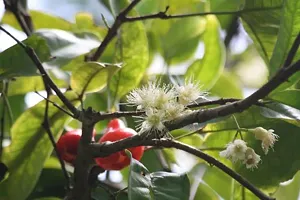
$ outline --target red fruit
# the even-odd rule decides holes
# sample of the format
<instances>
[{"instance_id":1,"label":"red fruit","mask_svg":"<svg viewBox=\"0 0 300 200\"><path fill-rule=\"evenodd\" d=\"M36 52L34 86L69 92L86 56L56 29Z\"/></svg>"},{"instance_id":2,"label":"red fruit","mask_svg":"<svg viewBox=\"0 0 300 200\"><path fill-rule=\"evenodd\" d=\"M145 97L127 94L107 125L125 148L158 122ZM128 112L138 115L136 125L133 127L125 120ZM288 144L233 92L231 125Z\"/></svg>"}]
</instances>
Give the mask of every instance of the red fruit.
<instances>
[{"instance_id":1,"label":"red fruit","mask_svg":"<svg viewBox=\"0 0 300 200\"><path fill-rule=\"evenodd\" d=\"M120 170L129 165L130 164L130 160L128 156L126 154L124 150L123 150L105 157L101 158L100 157L95 159L96 163L101 167L104 169L109 170ZM99 141L99 143L116 141L130 137L131 137L136 134L138 134L133 129L124 127L120 127L122 128L113 129L109 129ZM132 153L133 159L134 157L137 161L141 159L144 151L144 146L139 146L138 147L134 147L127 149ZM111 123L114 124L115 121Z\"/></svg>"},{"instance_id":2,"label":"red fruit","mask_svg":"<svg viewBox=\"0 0 300 200\"><path fill-rule=\"evenodd\" d=\"M110 132L108 131L119 129L124 128L126 127L123 121L117 118L113 119L108 123L107 128L105 132Z\"/></svg>"},{"instance_id":3,"label":"red fruit","mask_svg":"<svg viewBox=\"0 0 300 200\"><path fill-rule=\"evenodd\" d=\"M57 149L60 155L63 160L72 164L73 164L76 158L77 154L78 147L80 139L82 134L82 130L80 129L75 129L77 130L72 130L67 132L59 138L58 142L57 143ZM96 130L94 130L93 133L93 137L95 136L96 132Z\"/></svg>"}]
</instances>

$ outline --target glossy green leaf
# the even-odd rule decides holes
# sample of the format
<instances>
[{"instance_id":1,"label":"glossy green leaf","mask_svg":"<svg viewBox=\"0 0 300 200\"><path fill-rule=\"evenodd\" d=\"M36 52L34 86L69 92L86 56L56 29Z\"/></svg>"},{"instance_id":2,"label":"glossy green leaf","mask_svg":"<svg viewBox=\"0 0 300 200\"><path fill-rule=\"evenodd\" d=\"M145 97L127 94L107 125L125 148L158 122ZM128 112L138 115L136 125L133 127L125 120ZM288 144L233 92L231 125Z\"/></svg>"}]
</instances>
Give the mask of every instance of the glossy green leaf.
<instances>
[{"instance_id":1,"label":"glossy green leaf","mask_svg":"<svg viewBox=\"0 0 300 200\"><path fill-rule=\"evenodd\" d=\"M38 91L44 90L44 84L41 76L30 76L26 77L18 77L11 81L9 87L8 92L8 96L18 95L23 94L25 94L29 92ZM50 76L56 85L60 88L66 88L68 87L68 83L66 81L62 80L59 79L54 76ZM2 89L2 84L0 84L0 89Z\"/></svg>"},{"instance_id":2,"label":"glossy green leaf","mask_svg":"<svg viewBox=\"0 0 300 200\"><path fill-rule=\"evenodd\" d=\"M23 113L26 108L26 105L24 99L24 95L16 95L14 96L8 96L7 99L9 103L9 108L11 111L12 116L10 116L10 114L6 105L3 100L3 98L1 98L0 103L0 113L2 113L3 107L5 105L5 127L4 134L5 136L9 136L11 128L15 120Z\"/></svg>"},{"instance_id":3,"label":"glossy green leaf","mask_svg":"<svg viewBox=\"0 0 300 200\"><path fill-rule=\"evenodd\" d=\"M287 90L274 93L270 95L270 97L271 99L284 104L291 106L300 110L300 104L299 100L300 96L300 90L296 90L297 89L293 90Z\"/></svg>"},{"instance_id":4,"label":"glossy green leaf","mask_svg":"<svg viewBox=\"0 0 300 200\"><path fill-rule=\"evenodd\" d=\"M251 109L240 114L234 114L241 128L253 128L261 126L266 129L274 129L276 134L279 135L279 139L274 146L274 150L270 150L266 156L261 147L261 141L255 139L254 134L243 132L243 137L249 147L251 147L261 156L262 162L260 162L257 169L252 170L246 169L245 165L239 163L235 165L235 170L256 186L266 189L274 190L275 187L281 182L291 179L296 172L300 169L300 163L296 152L300 151L299 140L300 140L299 127L294 125L299 122L289 119L266 118L262 115L260 109L257 107L252 107ZM232 141L236 132L237 127L232 117L231 117L221 122L207 125L204 130L210 132L212 132L205 138L204 147L224 147L227 143ZM217 158L219 158L219 151L207 152ZM231 162L226 159L226 163L230 166ZM283 117L287 114L283 113Z\"/></svg>"},{"instance_id":5,"label":"glossy green leaf","mask_svg":"<svg viewBox=\"0 0 300 200\"><path fill-rule=\"evenodd\" d=\"M212 0L208 3L210 6L210 11L215 12L220 12L229 11L233 11L231 12L237 11L243 8L245 1L246 0L233 0L229 1L225 0ZM231 14L233 15L217 15L217 17L219 20L221 27L226 30L230 25L231 22L234 17L235 14Z\"/></svg>"},{"instance_id":6,"label":"glossy green leaf","mask_svg":"<svg viewBox=\"0 0 300 200\"><path fill-rule=\"evenodd\" d=\"M38 180L34 189L28 198L28 199L32 199L46 197L50 196L64 198L66 192L65 188L66 184L66 180L64 176L59 163L58 162L59 167L49 167L51 166L44 167ZM48 161L47 159L46 164Z\"/></svg>"},{"instance_id":7,"label":"glossy green leaf","mask_svg":"<svg viewBox=\"0 0 300 200\"><path fill-rule=\"evenodd\" d=\"M162 49L164 58L169 65L184 61L192 57L196 50L200 39L200 36L204 29L205 25L205 20L200 17L194 17L196 18L191 18L179 19L173 23L171 23L171 26L167 33L161 38L162 42Z\"/></svg>"},{"instance_id":8,"label":"glossy green leaf","mask_svg":"<svg viewBox=\"0 0 300 200\"><path fill-rule=\"evenodd\" d=\"M51 52L51 55L56 57L55 58L54 62L59 59L63 59L68 60L76 57L83 54L87 53L91 50L99 46L100 43L98 39L95 35L91 33L79 34L74 34L70 32L56 29L43 29L36 31L37 32L35 33L46 40Z\"/></svg>"},{"instance_id":9,"label":"glossy green leaf","mask_svg":"<svg viewBox=\"0 0 300 200\"><path fill-rule=\"evenodd\" d=\"M93 92L98 91L104 88L112 75L118 70L120 69L120 65L118 64L107 64L95 62L88 62L83 64L78 68L78 69L73 72L71 78L71 88L79 95L81 95L88 92Z\"/></svg>"},{"instance_id":10,"label":"glossy green leaf","mask_svg":"<svg viewBox=\"0 0 300 200\"><path fill-rule=\"evenodd\" d=\"M68 31L71 30L72 26L73 25L69 22L61 18L51 15L47 14L43 12L37 11L32 10L31 12L30 10L30 15L32 19L33 25L35 29L49 28L52 29L59 29ZM7 24L19 30L22 30L20 26L13 13L9 12L5 12L5 13L2 19L2 23Z\"/></svg>"},{"instance_id":11,"label":"glossy green leaf","mask_svg":"<svg viewBox=\"0 0 300 200\"><path fill-rule=\"evenodd\" d=\"M272 57L270 63L270 74L271 76L275 74L278 69L282 67L287 57L289 51L295 39L300 32L300 1L298 0L290 0L288 1L284 1L284 6L280 23L280 27L278 35L278 39L276 43ZM299 49L294 60L298 60L300 57L300 51Z\"/></svg>"},{"instance_id":12,"label":"glossy green leaf","mask_svg":"<svg viewBox=\"0 0 300 200\"><path fill-rule=\"evenodd\" d=\"M280 184L279 188L278 188L273 196L278 200L284 200L288 199L293 200L298 200L299 198L300 180L300 172L298 171L293 178L293 179L287 182L283 183Z\"/></svg>"},{"instance_id":13,"label":"glossy green leaf","mask_svg":"<svg viewBox=\"0 0 300 200\"><path fill-rule=\"evenodd\" d=\"M150 200L154 199L153 197L153 193L151 190L151 180L149 176L150 173L144 165L136 160L132 158L131 159L129 176L128 185L128 196L129 200Z\"/></svg>"},{"instance_id":14,"label":"glossy green leaf","mask_svg":"<svg viewBox=\"0 0 300 200\"><path fill-rule=\"evenodd\" d=\"M90 13L80 12L82 13L77 13L75 17L76 21L76 23L77 24L73 25L72 31L77 33L81 33L88 32L92 33L98 36L98 38L102 40L107 32L106 27L98 26L97 26L95 21L94 23L93 17Z\"/></svg>"},{"instance_id":15,"label":"glossy green leaf","mask_svg":"<svg viewBox=\"0 0 300 200\"><path fill-rule=\"evenodd\" d=\"M146 168L150 171L158 171L163 170L163 169L155 152L156 151L150 150L149 151L145 151L143 156L141 160L141 161Z\"/></svg>"},{"instance_id":16,"label":"glossy green leaf","mask_svg":"<svg viewBox=\"0 0 300 200\"><path fill-rule=\"evenodd\" d=\"M225 53L224 49L224 45L220 37L219 30L219 23L217 18L212 15L208 15L210 16L206 16L206 25L205 30L203 36L203 40L205 47L205 53L203 58L195 61L188 69L186 75L186 79L190 79L198 81L204 89L210 89L216 82L220 76L223 70L224 66L224 58Z\"/></svg>"},{"instance_id":17,"label":"glossy green leaf","mask_svg":"<svg viewBox=\"0 0 300 200\"><path fill-rule=\"evenodd\" d=\"M152 190L153 190L154 199L158 199L179 200L187 200L189 199L190 187L190 183L188 178L186 174L180 174L164 172L155 172L150 174Z\"/></svg>"},{"instance_id":18,"label":"glossy green leaf","mask_svg":"<svg viewBox=\"0 0 300 200\"><path fill-rule=\"evenodd\" d=\"M233 186L234 180L228 175L219 169L213 166L207 166L207 168L202 178L203 181L212 188L214 189L216 193L224 199L230 199L232 196Z\"/></svg>"},{"instance_id":19,"label":"glossy green leaf","mask_svg":"<svg viewBox=\"0 0 300 200\"><path fill-rule=\"evenodd\" d=\"M9 167L9 177L0 184L0 199L13 200L17 199L19 200L26 199L27 197L33 189L40 175L45 162L52 152L53 148L47 134L42 126L45 107L45 101L43 101L24 112L17 120L12 127L11 134L12 143L7 147L5 149L3 156L3 162ZM55 139L58 139L65 123L70 117L50 104L49 113L49 119L53 135ZM76 96L72 91L65 94L71 102L75 104L79 103ZM61 103L56 96L52 96L51 100L55 102L62 107Z\"/></svg>"},{"instance_id":20,"label":"glossy green leaf","mask_svg":"<svg viewBox=\"0 0 300 200\"><path fill-rule=\"evenodd\" d=\"M146 71L148 64L148 57L149 57L147 36L146 33L145 28L142 22L126 23L121 27L119 41L117 42L118 46L117 53L118 61L122 63L122 69L112 77L110 84L110 88L112 91L112 97L119 98L123 96L136 87L140 82ZM132 10L132 15L136 16L136 11ZM125 1L128 2L128 0Z\"/></svg>"},{"instance_id":21,"label":"glossy green leaf","mask_svg":"<svg viewBox=\"0 0 300 200\"><path fill-rule=\"evenodd\" d=\"M214 190L214 189L210 187L210 186L203 182L201 182L198 187L196 193L194 197L194 200L221 200L221 197L219 196L218 195Z\"/></svg>"},{"instance_id":22,"label":"glossy green leaf","mask_svg":"<svg viewBox=\"0 0 300 200\"><path fill-rule=\"evenodd\" d=\"M203 176L205 173L208 167L207 164L203 163L198 163L200 164L196 164L190 171L189 174L188 174L191 181L191 194L190 199L199 200L220 200L222 199L212 187L202 180ZM218 184L218 182L214 183L217 184ZM220 187L222 186L218 186L216 187Z\"/></svg>"},{"instance_id":23,"label":"glossy green leaf","mask_svg":"<svg viewBox=\"0 0 300 200\"><path fill-rule=\"evenodd\" d=\"M41 198L33 199L34 200L63 200L61 198L53 197L45 197Z\"/></svg>"},{"instance_id":24,"label":"glossy green leaf","mask_svg":"<svg viewBox=\"0 0 300 200\"><path fill-rule=\"evenodd\" d=\"M25 51L20 45L16 44L10 48L0 53L0 80L4 79L8 79L13 77L37 75L37 68ZM46 42L44 39L36 35L34 35L23 41L27 45L34 49L37 55L42 62L46 61L50 59L50 52Z\"/></svg>"},{"instance_id":25,"label":"glossy green leaf","mask_svg":"<svg viewBox=\"0 0 300 200\"><path fill-rule=\"evenodd\" d=\"M277 39L277 35L279 31L279 27L281 14L282 9L277 7L282 6L283 0L263 0L265 1L257 0L246 0L245 3L244 9L267 9L264 11L260 10L251 12L246 12L241 15L243 21L243 25L245 29L253 41L260 54L264 60L268 67L269 66L274 47ZM268 9L273 8L275 9Z\"/></svg>"},{"instance_id":26,"label":"glossy green leaf","mask_svg":"<svg viewBox=\"0 0 300 200\"><path fill-rule=\"evenodd\" d=\"M280 103L272 102L274 103L269 103L263 107L261 109L261 114L266 117L269 118L282 119L287 122L300 126L300 124L295 121L300 119L300 110L294 108Z\"/></svg>"},{"instance_id":27,"label":"glossy green leaf","mask_svg":"<svg viewBox=\"0 0 300 200\"><path fill-rule=\"evenodd\" d=\"M215 84L209 91L210 94L213 95L225 98L242 98L243 96L243 92L240 84L239 81L236 76L235 76L231 73L227 71L224 71L219 78Z\"/></svg>"},{"instance_id":28,"label":"glossy green leaf","mask_svg":"<svg viewBox=\"0 0 300 200\"><path fill-rule=\"evenodd\" d=\"M189 180L186 174L179 174L163 172L155 172L150 174L146 168L139 162L131 157L130 172L128 190L128 194L129 200L152 199L160 199L181 200L185 200L189 199L190 185Z\"/></svg>"},{"instance_id":29,"label":"glossy green leaf","mask_svg":"<svg viewBox=\"0 0 300 200\"><path fill-rule=\"evenodd\" d=\"M92 190L91 195L93 200L112 200L112 194L108 192L118 192L118 196L117 194L115 198L114 196L114 200L128 200L128 198L126 192L119 192L113 187L109 187L108 185L104 185L103 183L103 185L96 188Z\"/></svg>"}]
</instances>

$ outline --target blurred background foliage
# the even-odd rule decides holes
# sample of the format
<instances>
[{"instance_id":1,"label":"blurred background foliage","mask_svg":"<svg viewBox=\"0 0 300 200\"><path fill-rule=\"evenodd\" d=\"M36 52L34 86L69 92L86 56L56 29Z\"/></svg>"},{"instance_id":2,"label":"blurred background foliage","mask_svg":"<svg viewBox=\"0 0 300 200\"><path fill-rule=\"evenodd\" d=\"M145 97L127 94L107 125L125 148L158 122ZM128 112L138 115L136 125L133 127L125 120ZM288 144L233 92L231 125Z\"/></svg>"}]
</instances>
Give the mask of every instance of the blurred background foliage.
<instances>
[{"instance_id":1,"label":"blurred background foliage","mask_svg":"<svg viewBox=\"0 0 300 200\"><path fill-rule=\"evenodd\" d=\"M100 64L84 61L85 56L95 51L107 33L107 25L111 25L122 8L126 5L126 1L112 0L54 0L50 1L27 0L29 13L32 19L35 33L27 39L20 26L11 12L4 12L4 6L1 1L1 24L15 36L34 48L54 82L64 91L72 89L68 97L75 102L74 95L83 97L83 108L91 106L97 111L129 110L133 108L118 104L126 102L125 95L131 90L157 78L164 82L179 84L186 79L195 79L209 95L208 99L229 98L245 98L270 79L283 64L294 39L300 31L300 4L298 0L206 0L142 0L129 15L134 16L152 14L163 11L169 6L168 14L182 14L206 12L233 12L225 15L212 15L164 20L156 19L124 24L119 31L118 37L114 38L99 60ZM65 194L65 181L56 158L52 154L53 149L40 126L42 120L43 104L38 102L42 100L34 91L45 95L43 83L34 66L20 46L16 45L8 36L0 32L0 89L8 98L1 98L0 114L6 104L4 143L6 147L2 159L12 170L7 178L0 183L0 197L6 193L13 199L62 199ZM200 149L222 161L227 165L234 168L256 186L278 199L296 200L299 196L299 172L300 167L299 146L299 128L300 110L299 73L296 73L292 78L277 89L266 100L272 102L266 107L254 107L240 114L235 115L241 127L250 128L261 126L274 129L281 138L272 151L266 156L259 152L263 161L256 170L250 171L241 166L235 165L220 157L218 151L234 138L236 124L231 117L216 119L205 124L189 126L171 133L175 138L180 137L180 141ZM189 199L201 200L224 199L257 199L254 195L242 187L227 175L199 159L174 149L149 149L141 161L150 172L163 171L171 171L179 173L187 173L190 181ZM95 199L111 199L111 192L115 192L127 186L130 170L127 168L121 171L109 171L99 176L99 185L92 194ZM51 126L57 139L66 130L80 128L80 123L64 116L55 107L50 106ZM101 137L107 121L96 123L97 138ZM249 145L258 151L260 145L254 138L247 135L246 139ZM124 119L129 127L136 127L136 123L132 117ZM127 192L120 192L116 199L127 199ZM173 192L180 188L180 184L172 187ZM299 59L300 55L299 50L294 60ZM196 132L186 137L181 137L191 132ZM68 165L68 169L71 173L74 169ZM7 87L7 80L13 78ZM252 9L261 9L258 11L248 11ZM26 6L26 0L21 1ZM196 131L202 126L202 131Z\"/></svg>"}]
</instances>

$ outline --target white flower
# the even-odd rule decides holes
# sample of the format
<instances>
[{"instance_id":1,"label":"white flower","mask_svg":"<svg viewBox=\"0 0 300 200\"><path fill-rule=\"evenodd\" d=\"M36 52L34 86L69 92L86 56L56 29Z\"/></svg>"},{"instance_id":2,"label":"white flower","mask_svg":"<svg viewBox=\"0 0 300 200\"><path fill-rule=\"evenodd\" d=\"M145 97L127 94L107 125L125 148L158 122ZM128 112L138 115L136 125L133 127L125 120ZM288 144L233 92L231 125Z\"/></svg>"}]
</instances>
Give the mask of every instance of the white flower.
<instances>
[{"instance_id":1,"label":"white flower","mask_svg":"<svg viewBox=\"0 0 300 200\"><path fill-rule=\"evenodd\" d=\"M165 110L166 120L172 120L180 116L185 113L185 109L184 105L180 104L179 103L175 101L172 101L165 105L165 107L163 109Z\"/></svg>"},{"instance_id":2,"label":"white flower","mask_svg":"<svg viewBox=\"0 0 300 200\"><path fill-rule=\"evenodd\" d=\"M163 85L161 88L157 83L149 83L149 84L140 88L131 91L129 95L127 95L127 102L130 104L136 105L138 110L139 109L143 109L152 108L159 109L163 108L165 104L176 97L176 94L173 88L167 85Z\"/></svg>"},{"instance_id":3,"label":"white flower","mask_svg":"<svg viewBox=\"0 0 300 200\"><path fill-rule=\"evenodd\" d=\"M249 129L250 132L254 133L256 139L260 140L262 141L261 146L262 144L262 149L264 150L265 154L267 154L269 150L270 147L273 148L275 142L278 140L279 136L273 133L275 131L271 129L267 130L261 127L258 127L254 129Z\"/></svg>"},{"instance_id":4,"label":"white flower","mask_svg":"<svg viewBox=\"0 0 300 200\"><path fill-rule=\"evenodd\" d=\"M155 129L161 131L166 127L163 125L163 121L165 118L165 114L163 111L150 108L148 109L147 109L145 113L146 113L145 122L144 120L140 126L140 132L148 131L152 129Z\"/></svg>"},{"instance_id":5,"label":"white flower","mask_svg":"<svg viewBox=\"0 0 300 200\"><path fill-rule=\"evenodd\" d=\"M257 168L257 166L260 161L261 160L259 155L255 153L255 151L251 148L248 147L245 153L245 159L243 163L245 164L247 169L250 169Z\"/></svg>"},{"instance_id":6,"label":"white flower","mask_svg":"<svg viewBox=\"0 0 300 200\"><path fill-rule=\"evenodd\" d=\"M199 97L204 96L204 92L203 94L199 89L199 85L194 83L190 80L186 82L185 85L181 86L176 86L176 90L178 94L179 103L184 104L182 105L186 105L189 103L193 102L199 98Z\"/></svg>"},{"instance_id":7,"label":"white flower","mask_svg":"<svg viewBox=\"0 0 300 200\"><path fill-rule=\"evenodd\" d=\"M223 157L224 157L232 161L233 162L235 162L239 160L243 160L245 159L245 155L247 148L246 142L242 140L238 139L237 139L232 142L228 143L225 150L220 152L220 156Z\"/></svg>"}]
</instances>

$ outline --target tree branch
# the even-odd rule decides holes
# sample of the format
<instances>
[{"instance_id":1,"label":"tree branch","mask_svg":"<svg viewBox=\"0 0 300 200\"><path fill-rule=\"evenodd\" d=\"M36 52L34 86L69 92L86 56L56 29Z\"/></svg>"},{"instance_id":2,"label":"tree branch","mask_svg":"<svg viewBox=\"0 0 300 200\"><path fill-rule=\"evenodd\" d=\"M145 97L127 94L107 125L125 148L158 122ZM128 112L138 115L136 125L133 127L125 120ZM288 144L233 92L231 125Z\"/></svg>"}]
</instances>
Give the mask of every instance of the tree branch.
<instances>
[{"instance_id":1,"label":"tree branch","mask_svg":"<svg viewBox=\"0 0 300 200\"><path fill-rule=\"evenodd\" d=\"M127 8L126 8L117 16L115 21L111 28L108 31L104 39L94 54L86 57L86 60L91 61L97 61L103 53L106 47L109 43L114 37L116 35L119 28L124 22L126 18L126 15L142 0L133 0Z\"/></svg>"},{"instance_id":2,"label":"tree branch","mask_svg":"<svg viewBox=\"0 0 300 200\"><path fill-rule=\"evenodd\" d=\"M139 146L156 146L168 148L174 148L182 150L196 156L217 167L229 175L241 184L252 192L261 199L266 200L270 200L274 198L269 197L263 193L245 179L241 176L225 165L212 157L197 149L193 147L177 141L164 139L159 140L155 139L151 140L145 140L140 137L132 137L132 142L131 140L127 140L122 143L104 144L97 144L95 143L90 145L91 154L95 157L104 157L108 154L117 152L124 149Z\"/></svg>"},{"instance_id":3,"label":"tree branch","mask_svg":"<svg viewBox=\"0 0 300 200\"><path fill-rule=\"evenodd\" d=\"M32 34L33 30L33 28L30 16L26 13L25 12L24 8L20 10L19 5L20 7L19 1L12 1L4 0L5 9L12 12L17 20L22 29L27 36L29 36Z\"/></svg>"},{"instance_id":4,"label":"tree branch","mask_svg":"<svg viewBox=\"0 0 300 200\"><path fill-rule=\"evenodd\" d=\"M42 127L44 128L48 136L56 154L61 166L62 171L67 183L66 187L68 191L70 191L72 186L71 185L70 177L66 169L65 163L64 162L57 148L55 139L51 130L49 120L48 114L49 108L49 101L45 100L45 104L44 119L42 123ZM51 94L51 89L47 84L46 80L43 80L45 89L46 89L47 94L47 98L45 99L49 99Z\"/></svg>"},{"instance_id":5,"label":"tree branch","mask_svg":"<svg viewBox=\"0 0 300 200\"><path fill-rule=\"evenodd\" d=\"M126 17L124 20L124 22L131 22L143 20L156 19L160 19L165 20L170 19L183 18L200 16L211 15L228 15L233 14L240 15L249 12L254 12L271 10L280 9L283 7L281 6L276 6L278 7L262 8L264 9L259 8L247 9L235 11L228 11L212 12L208 12L194 13L188 14L170 15L166 14L168 9L168 6L165 11L154 14L137 17Z\"/></svg>"},{"instance_id":6,"label":"tree branch","mask_svg":"<svg viewBox=\"0 0 300 200\"><path fill-rule=\"evenodd\" d=\"M300 34L299 32L289 52L287 56L287 58L285 62L283 67L286 67L292 64L293 59L295 56L299 47L300 41Z\"/></svg>"},{"instance_id":7,"label":"tree branch","mask_svg":"<svg viewBox=\"0 0 300 200\"><path fill-rule=\"evenodd\" d=\"M107 113L101 113L99 112L94 115L93 120L95 120L96 123L105 119L109 119L122 117L135 116L140 116L145 114L145 111L115 111L117 112ZM223 105L227 103L239 101L241 99L231 98L225 99L227 98L222 98L220 99L214 100L197 103L191 104L186 107L191 108L193 108L206 106L211 105Z\"/></svg>"}]
</instances>

